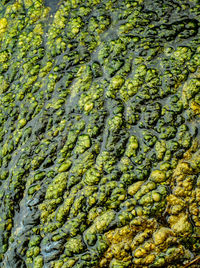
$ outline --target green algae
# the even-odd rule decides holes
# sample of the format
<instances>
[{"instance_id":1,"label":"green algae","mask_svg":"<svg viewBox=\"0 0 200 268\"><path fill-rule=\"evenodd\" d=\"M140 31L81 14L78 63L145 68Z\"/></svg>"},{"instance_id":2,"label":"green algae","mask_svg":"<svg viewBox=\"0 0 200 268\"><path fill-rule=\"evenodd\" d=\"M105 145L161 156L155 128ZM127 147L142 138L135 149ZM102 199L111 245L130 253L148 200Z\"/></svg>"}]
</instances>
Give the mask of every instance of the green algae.
<instances>
[{"instance_id":1,"label":"green algae","mask_svg":"<svg viewBox=\"0 0 200 268\"><path fill-rule=\"evenodd\" d=\"M199 117L200 111L199 88L199 21L200 17L198 1L181 0L177 1L111 1L107 0L87 1L59 1L18 0L14 1L2 1L0 5L0 194L1 201L0 214L0 266L8 267L161 267L165 264L169 267L182 267L198 255L199 247L198 239L199 233Z\"/></svg>"}]
</instances>

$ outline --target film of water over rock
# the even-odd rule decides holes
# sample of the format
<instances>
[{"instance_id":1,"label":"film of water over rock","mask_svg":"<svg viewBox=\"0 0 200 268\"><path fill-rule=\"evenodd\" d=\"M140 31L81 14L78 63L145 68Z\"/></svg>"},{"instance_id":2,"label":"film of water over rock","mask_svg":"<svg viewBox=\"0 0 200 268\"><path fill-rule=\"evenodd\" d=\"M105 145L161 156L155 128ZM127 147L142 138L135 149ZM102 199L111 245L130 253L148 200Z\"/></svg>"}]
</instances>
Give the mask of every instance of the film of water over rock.
<instances>
[{"instance_id":1,"label":"film of water over rock","mask_svg":"<svg viewBox=\"0 0 200 268\"><path fill-rule=\"evenodd\" d=\"M200 63L200 0L31 0L2 0L0 4L0 268L145 268L164 267L173 268L200 267Z\"/></svg>"}]
</instances>

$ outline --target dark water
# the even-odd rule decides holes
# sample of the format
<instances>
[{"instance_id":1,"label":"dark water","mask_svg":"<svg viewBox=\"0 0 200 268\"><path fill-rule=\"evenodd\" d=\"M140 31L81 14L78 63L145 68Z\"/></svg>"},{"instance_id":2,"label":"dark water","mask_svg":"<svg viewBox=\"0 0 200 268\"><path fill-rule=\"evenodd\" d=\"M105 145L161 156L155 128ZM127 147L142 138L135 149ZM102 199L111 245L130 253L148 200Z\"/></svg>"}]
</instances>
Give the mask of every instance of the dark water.
<instances>
[{"instance_id":1,"label":"dark water","mask_svg":"<svg viewBox=\"0 0 200 268\"><path fill-rule=\"evenodd\" d=\"M51 9L50 13L53 14L57 11L60 1L58 0L45 0L44 3L45 1L45 6L52 8Z\"/></svg>"}]
</instances>

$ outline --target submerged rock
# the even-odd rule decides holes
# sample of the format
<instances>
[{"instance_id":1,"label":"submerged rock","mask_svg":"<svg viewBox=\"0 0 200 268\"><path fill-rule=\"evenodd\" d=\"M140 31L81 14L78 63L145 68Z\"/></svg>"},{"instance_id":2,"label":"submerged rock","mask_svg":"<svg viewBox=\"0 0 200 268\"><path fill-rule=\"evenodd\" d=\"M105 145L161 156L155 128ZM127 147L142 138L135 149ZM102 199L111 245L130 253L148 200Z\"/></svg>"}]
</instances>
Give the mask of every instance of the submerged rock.
<instances>
[{"instance_id":1,"label":"submerged rock","mask_svg":"<svg viewBox=\"0 0 200 268\"><path fill-rule=\"evenodd\" d=\"M196 0L166 1L134 0L76 0L49 1L33 0L5 0L0 3L0 222L0 268L32 267L36 268L105 267L183 267L191 264L198 265L200 222L200 146L199 142L200 82L199 70L200 66L200 6Z\"/></svg>"}]
</instances>

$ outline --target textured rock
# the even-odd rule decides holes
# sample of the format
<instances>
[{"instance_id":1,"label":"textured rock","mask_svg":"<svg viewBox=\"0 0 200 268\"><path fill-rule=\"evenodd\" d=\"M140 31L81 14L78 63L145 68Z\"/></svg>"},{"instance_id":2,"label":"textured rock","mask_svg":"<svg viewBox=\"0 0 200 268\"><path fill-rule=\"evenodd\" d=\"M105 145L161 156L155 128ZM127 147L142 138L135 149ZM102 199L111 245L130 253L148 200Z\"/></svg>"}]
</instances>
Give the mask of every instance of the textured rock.
<instances>
[{"instance_id":1,"label":"textured rock","mask_svg":"<svg viewBox=\"0 0 200 268\"><path fill-rule=\"evenodd\" d=\"M0 267L5 268L32 267L36 268L127 267L188 267L198 267L200 224L200 149L199 132L200 98L200 10L200 6L197 0L162 1L136 0L75 0L48 1L34 0L5 0L0 2L0 224Z\"/></svg>"}]
</instances>

